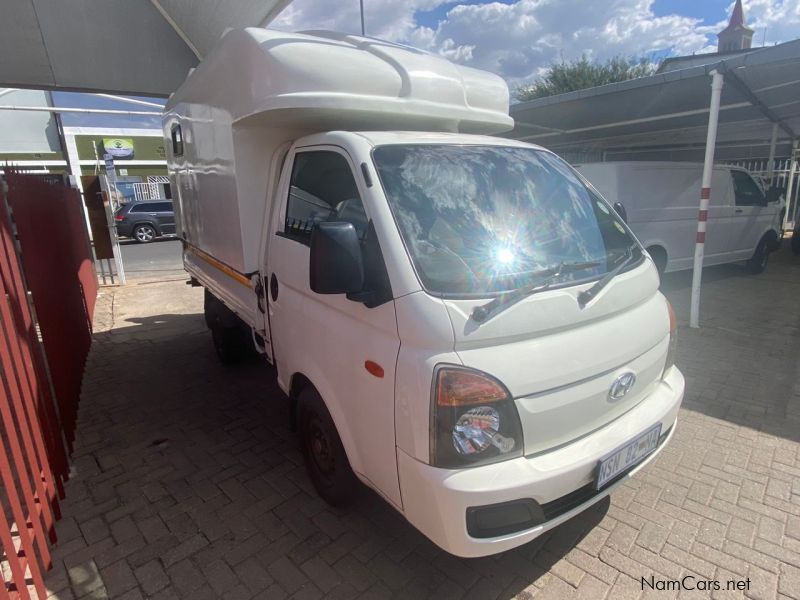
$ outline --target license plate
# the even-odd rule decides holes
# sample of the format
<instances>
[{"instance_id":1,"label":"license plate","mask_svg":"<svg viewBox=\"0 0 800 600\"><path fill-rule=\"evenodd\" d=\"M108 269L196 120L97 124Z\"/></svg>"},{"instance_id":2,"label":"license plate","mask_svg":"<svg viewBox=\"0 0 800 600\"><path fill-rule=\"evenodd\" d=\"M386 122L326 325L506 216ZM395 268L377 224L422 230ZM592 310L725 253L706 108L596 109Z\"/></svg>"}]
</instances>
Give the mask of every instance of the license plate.
<instances>
[{"instance_id":1,"label":"license plate","mask_svg":"<svg viewBox=\"0 0 800 600\"><path fill-rule=\"evenodd\" d=\"M639 462L656 449L660 435L661 427L660 423L638 436L600 461L598 468L598 473L595 488L599 489L616 476L631 466Z\"/></svg>"}]
</instances>

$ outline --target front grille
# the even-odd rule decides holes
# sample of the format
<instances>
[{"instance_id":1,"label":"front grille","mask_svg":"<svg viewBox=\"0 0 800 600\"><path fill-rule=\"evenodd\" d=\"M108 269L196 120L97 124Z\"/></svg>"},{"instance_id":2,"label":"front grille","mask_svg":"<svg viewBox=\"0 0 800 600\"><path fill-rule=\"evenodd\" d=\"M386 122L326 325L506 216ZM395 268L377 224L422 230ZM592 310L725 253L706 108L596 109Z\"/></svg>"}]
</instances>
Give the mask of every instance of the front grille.
<instances>
[{"instance_id":1,"label":"front grille","mask_svg":"<svg viewBox=\"0 0 800 600\"><path fill-rule=\"evenodd\" d=\"M603 493L607 489L629 474L628 473L637 467L641 463L636 463L609 481L601 489L595 489L595 483L591 482L565 495L547 503L541 505L546 521L549 521L562 515L574 509L598 495ZM659 438L658 445L654 451L661 447L666 440L671 430L670 426Z\"/></svg>"}]
</instances>

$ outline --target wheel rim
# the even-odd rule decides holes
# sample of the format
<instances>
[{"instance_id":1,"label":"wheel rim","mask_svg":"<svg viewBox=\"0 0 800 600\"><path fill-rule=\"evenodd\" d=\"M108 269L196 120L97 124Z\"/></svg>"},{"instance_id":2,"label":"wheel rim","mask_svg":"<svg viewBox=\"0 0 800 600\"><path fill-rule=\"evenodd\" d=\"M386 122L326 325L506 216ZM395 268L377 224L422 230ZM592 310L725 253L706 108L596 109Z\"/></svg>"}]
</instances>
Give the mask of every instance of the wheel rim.
<instances>
[{"instance_id":1,"label":"wheel rim","mask_svg":"<svg viewBox=\"0 0 800 600\"><path fill-rule=\"evenodd\" d=\"M154 230L151 227L146 226L137 228L136 233L136 238L140 241L145 242L149 242L154 238L155 234Z\"/></svg>"},{"instance_id":2,"label":"wheel rim","mask_svg":"<svg viewBox=\"0 0 800 600\"><path fill-rule=\"evenodd\" d=\"M314 416L310 420L307 431L307 444L310 456L314 466L318 473L326 480L330 480L333 476L335 472L335 455L331 441L326 432L319 419Z\"/></svg>"}]
</instances>

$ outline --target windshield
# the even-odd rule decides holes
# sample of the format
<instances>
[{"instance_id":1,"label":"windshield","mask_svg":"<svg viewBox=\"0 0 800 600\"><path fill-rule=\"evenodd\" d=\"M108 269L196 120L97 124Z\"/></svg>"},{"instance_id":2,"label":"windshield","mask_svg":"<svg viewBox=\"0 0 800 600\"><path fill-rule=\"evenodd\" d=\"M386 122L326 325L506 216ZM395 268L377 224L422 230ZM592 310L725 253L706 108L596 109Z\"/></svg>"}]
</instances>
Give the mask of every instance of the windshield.
<instances>
[{"instance_id":1,"label":"windshield","mask_svg":"<svg viewBox=\"0 0 800 600\"><path fill-rule=\"evenodd\" d=\"M484 295L512 290L528 284L535 274L562 265L577 263L598 263L582 269L561 269L560 283L599 278L614 266L635 242L613 209L583 184L566 163L549 152L528 148L493 146L427 145L381 145L373 150L373 159L391 208L422 284L431 293L446 295Z\"/></svg>"}]
</instances>

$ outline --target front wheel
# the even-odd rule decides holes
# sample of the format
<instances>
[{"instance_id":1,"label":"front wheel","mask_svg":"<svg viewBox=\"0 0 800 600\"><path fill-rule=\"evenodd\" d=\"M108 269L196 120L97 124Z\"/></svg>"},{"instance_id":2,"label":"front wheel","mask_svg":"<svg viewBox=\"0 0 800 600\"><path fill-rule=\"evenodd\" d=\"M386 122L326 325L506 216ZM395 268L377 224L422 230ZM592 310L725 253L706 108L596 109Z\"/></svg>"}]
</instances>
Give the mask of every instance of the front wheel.
<instances>
[{"instance_id":1,"label":"front wheel","mask_svg":"<svg viewBox=\"0 0 800 600\"><path fill-rule=\"evenodd\" d=\"M142 224L136 226L133 231L133 236L136 241L140 243L150 243L155 239L156 235L156 231L151 225L147 224Z\"/></svg>"},{"instance_id":2,"label":"front wheel","mask_svg":"<svg viewBox=\"0 0 800 600\"><path fill-rule=\"evenodd\" d=\"M322 399L313 387L309 386L300 392L298 399L298 426L303 455L308 474L318 494L328 503L337 507L343 507L352 503L360 490L360 483L352 470L334 423Z\"/></svg>"},{"instance_id":3,"label":"front wheel","mask_svg":"<svg viewBox=\"0 0 800 600\"><path fill-rule=\"evenodd\" d=\"M752 257L748 260L747 265L748 271L753 274L757 274L763 272L767 264L770 252L768 240L764 237L759 243Z\"/></svg>"}]
</instances>

